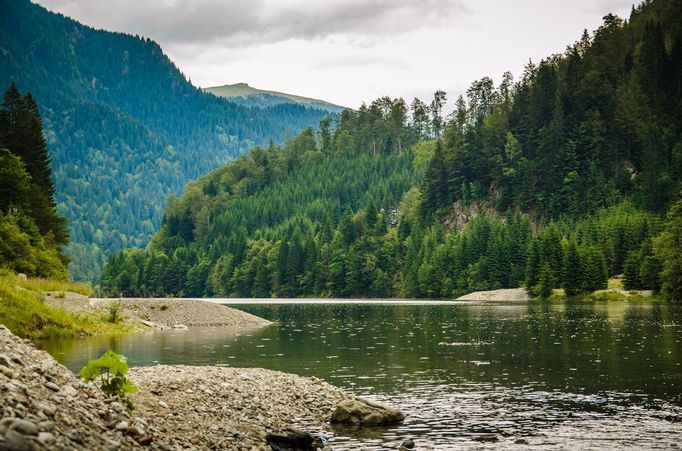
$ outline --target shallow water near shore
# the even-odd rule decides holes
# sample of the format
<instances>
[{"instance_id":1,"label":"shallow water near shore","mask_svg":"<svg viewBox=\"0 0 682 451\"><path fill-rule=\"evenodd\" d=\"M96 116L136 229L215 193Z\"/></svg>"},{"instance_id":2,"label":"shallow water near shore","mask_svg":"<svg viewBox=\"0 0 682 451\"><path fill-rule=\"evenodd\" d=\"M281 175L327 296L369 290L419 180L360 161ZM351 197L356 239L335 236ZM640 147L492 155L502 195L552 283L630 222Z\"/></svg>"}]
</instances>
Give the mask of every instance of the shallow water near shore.
<instances>
[{"instance_id":1,"label":"shallow water near shore","mask_svg":"<svg viewBox=\"0 0 682 451\"><path fill-rule=\"evenodd\" d=\"M397 447L406 438L414 438L418 450L484 447L513 447L517 441L539 448L677 448L682 434L682 306L661 303L623 302L536 303L532 302L504 303L349 304L337 301L307 304L242 304L233 306L278 323L270 327L254 329L201 328L138 334L115 338L94 337L82 340L55 340L42 346L74 372L109 348L128 356L130 365L179 364L260 367L322 378L349 391L402 408L408 418L403 425L362 435L346 430L333 431L332 449Z\"/></svg>"}]
</instances>

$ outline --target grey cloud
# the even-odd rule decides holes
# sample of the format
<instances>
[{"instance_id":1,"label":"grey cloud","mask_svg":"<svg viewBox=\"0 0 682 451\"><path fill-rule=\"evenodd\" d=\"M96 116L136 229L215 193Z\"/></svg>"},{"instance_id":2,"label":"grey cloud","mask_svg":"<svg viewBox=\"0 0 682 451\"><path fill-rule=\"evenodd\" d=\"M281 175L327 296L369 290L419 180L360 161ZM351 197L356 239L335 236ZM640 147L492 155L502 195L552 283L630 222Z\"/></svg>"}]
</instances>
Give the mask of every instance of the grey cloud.
<instances>
[{"instance_id":1,"label":"grey cloud","mask_svg":"<svg viewBox=\"0 0 682 451\"><path fill-rule=\"evenodd\" d=\"M185 44L218 43L236 46L249 46L291 39L315 40L349 33L368 36L383 36L410 32L421 28L442 26L470 12L461 0L232 0L121 0L115 1L69 0L38 0L45 6L99 27L149 36L166 44Z\"/></svg>"}]
</instances>

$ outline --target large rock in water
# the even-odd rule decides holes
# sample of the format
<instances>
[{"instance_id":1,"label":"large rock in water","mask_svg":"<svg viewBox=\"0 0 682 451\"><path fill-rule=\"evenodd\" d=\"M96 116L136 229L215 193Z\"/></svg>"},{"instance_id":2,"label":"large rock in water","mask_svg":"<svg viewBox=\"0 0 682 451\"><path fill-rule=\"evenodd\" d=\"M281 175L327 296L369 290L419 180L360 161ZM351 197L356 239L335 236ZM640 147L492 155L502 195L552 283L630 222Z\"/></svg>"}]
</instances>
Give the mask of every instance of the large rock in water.
<instances>
[{"instance_id":1,"label":"large rock in water","mask_svg":"<svg viewBox=\"0 0 682 451\"><path fill-rule=\"evenodd\" d=\"M403 413L396 409L384 405L360 398L345 400L338 404L331 416L331 423L359 426L365 426L369 427L378 426L389 426L397 424L403 421L404 417Z\"/></svg>"},{"instance_id":2,"label":"large rock in water","mask_svg":"<svg viewBox=\"0 0 682 451\"><path fill-rule=\"evenodd\" d=\"M314 439L310 433L294 429L290 429L280 434L267 434L266 441L273 451L314 451L313 443Z\"/></svg>"}]
</instances>

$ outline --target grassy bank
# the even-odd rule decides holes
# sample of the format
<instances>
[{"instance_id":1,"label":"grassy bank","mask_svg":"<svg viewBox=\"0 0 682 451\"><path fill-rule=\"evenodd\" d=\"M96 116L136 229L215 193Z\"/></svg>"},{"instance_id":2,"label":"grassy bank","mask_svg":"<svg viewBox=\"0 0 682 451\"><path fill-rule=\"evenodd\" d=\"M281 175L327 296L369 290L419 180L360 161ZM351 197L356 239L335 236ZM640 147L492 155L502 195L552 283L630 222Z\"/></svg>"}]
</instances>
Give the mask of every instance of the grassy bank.
<instances>
[{"instance_id":1,"label":"grassy bank","mask_svg":"<svg viewBox=\"0 0 682 451\"><path fill-rule=\"evenodd\" d=\"M610 278L606 289L602 290L598 290L578 297L580 299L595 301L640 301L653 302L664 301L663 297L654 293L649 290L625 290L623 284L622 276L619 276ZM549 299L555 301L560 301L568 299L563 289L554 289Z\"/></svg>"},{"instance_id":2,"label":"grassy bank","mask_svg":"<svg viewBox=\"0 0 682 451\"><path fill-rule=\"evenodd\" d=\"M108 322L105 316L95 311L78 313L74 313L50 306L45 301L46 293L54 293L58 297L62 297L69 293L76 293L84 295L91 295L91 289L87 285L64 281L45 279L30 279L22 280L12 273L8 272L0 272L0 324L4 324L16 335L34 340L108 334L118 334L126 332L130 326L122 323L114 323Z\"/></svg>"}]
</instances>

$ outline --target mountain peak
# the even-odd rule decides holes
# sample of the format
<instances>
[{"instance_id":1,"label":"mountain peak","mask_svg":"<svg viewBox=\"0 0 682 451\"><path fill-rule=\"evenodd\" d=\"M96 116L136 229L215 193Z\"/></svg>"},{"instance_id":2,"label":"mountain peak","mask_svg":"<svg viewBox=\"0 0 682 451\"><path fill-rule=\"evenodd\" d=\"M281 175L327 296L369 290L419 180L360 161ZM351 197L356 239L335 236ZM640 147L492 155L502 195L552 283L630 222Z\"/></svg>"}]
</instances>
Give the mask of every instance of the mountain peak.
<instances>
[{"instance_id":1,"label":"mountain peak","mask_svg":"<svg viewBox=\"0 0 682 451\"><path fill-rule=\"evenodd\" d=\"M203 88L203 90L216 96L226 98L233 102L247 106L266 107L287 103L299 104L308 107L335 113L342 111L345 107L333 104L322 100L275 91L255 88L244 82Z\"/></svg>"}]
</instances>

